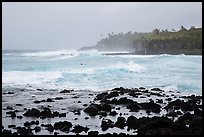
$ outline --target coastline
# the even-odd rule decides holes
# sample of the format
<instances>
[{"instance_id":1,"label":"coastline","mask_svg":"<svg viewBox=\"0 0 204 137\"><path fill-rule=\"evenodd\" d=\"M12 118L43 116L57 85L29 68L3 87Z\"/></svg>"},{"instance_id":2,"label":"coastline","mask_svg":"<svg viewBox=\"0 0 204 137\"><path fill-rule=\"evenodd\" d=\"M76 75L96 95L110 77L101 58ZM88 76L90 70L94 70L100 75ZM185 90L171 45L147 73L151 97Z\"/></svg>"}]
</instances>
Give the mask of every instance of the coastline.
<instances>
[{"instance_id":1,"label":"coastline","mask_svg":"<svg viewBox=\"0 0 204 137\"><path fill-rule=\"evenodd\" d=\"M18 92L8 90L3 90L2 95L2 121L3 127L2 133L5 135L12 134L21 135L25 134L44 135L62 134L73 135L77 134L84 135L109 134L114 135L118 134L125 135L148 135L169 134L198 135L202 134L202 108L202 96L191 95L185 96L176 91L165 91L156 87L149 89L142 88L126 89L121 87L99 92L65 89L52 91L41 89L37 89L29 91L28 89L18 89ZM59 124L63 125L67 128L58 127ZM189 122L184 124L184 121L188 121ZM177 126L182 128L173 128ZM161 125L162 122L166 126Z\"/></svg>"}]
</instances>

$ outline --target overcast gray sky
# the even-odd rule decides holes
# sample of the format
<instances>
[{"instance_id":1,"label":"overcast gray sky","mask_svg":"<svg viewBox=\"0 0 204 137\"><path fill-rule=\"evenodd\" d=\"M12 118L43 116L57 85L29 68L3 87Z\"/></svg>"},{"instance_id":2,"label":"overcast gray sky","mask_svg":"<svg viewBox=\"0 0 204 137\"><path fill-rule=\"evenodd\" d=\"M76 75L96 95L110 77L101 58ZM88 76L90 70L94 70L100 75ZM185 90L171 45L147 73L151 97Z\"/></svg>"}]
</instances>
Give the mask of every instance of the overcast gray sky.
<instances>
[{"instance_id":1,"label":"overcast gray sky","mask_svg":"<svg viewBox=\"0 0 204 137\"><path fill-rule=\"evenodd\" d=\"M11 2L4 2L2 5L2 39L3 49L58 49L77 49L83 46L94 46L101 38L101 34L105 37L107 34L112 32L117 33L121 32L125 33L129 31L135 32L151 32L154 28L165 29L179 29L181 25L187 28L191 26L202 27L202 2L183 2L179 3L175 2L171 3L167 2L143 2L145 3L139 2L98 2L58 2L60 3L53 2L47 3L39 2L17 2L19 3Z\"/></svg>"}]
</instances>

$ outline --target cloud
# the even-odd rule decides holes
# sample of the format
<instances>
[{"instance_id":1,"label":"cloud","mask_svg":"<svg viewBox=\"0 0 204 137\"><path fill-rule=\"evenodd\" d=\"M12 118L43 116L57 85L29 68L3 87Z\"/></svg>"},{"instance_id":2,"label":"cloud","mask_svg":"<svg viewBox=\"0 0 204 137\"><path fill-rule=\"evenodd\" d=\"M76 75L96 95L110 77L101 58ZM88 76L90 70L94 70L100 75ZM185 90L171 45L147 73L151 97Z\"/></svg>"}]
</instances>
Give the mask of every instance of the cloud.
<instances>
[{"instance_id":1,"label":"cloud","mask_svg":"<svg viewBox=\"0 0 204 137\"><path fill-rule=\"evenodd\" d=\"M27 49L31 48L48 49L63 49L61 48L69 49L78 48L82 46L90 46L95 45L100 38L100 35L107 36L108 33L115 32L115 33L132 31L143 32L147 32L151 31L156 27L162 29L177 29L182 25L186 27L189 27L193 25L196 27L202 27L202 2L134 2L58 2L60 3L52 2L49 3L45 2L23 2L19 3L13 2L3 2L2 7L2 36L3 42L2 44L4 48L12 48Z\"/></svg>"}]
</instances>

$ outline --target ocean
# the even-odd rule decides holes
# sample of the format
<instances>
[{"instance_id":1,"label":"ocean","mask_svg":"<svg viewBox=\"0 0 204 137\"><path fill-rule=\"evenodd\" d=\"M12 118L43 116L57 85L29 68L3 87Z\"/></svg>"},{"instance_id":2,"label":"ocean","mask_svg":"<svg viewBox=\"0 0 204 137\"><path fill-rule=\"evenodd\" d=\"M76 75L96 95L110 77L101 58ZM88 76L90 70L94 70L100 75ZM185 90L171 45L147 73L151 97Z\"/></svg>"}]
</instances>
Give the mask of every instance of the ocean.
<instances>
[{"instance_id":1,"label":"ocean","mask_svg":"<svg viewBox=\"0 0 204 137\"><path fill-rule=\"evenodd\" d=\"M174 90L185 93L202 95L202 56L198 55L169 55L165 54L159 55L105 55L104 52L90 51L63 50L49 51L3 50L2 55L2 87L4 88L8 87L19 88L48 89L48 90L57 89L71 89L84 90L99 91L108 90L117 87L132 88L143 87L148 88L157 87L167 91Z\"/></svg>"}]
</instances>

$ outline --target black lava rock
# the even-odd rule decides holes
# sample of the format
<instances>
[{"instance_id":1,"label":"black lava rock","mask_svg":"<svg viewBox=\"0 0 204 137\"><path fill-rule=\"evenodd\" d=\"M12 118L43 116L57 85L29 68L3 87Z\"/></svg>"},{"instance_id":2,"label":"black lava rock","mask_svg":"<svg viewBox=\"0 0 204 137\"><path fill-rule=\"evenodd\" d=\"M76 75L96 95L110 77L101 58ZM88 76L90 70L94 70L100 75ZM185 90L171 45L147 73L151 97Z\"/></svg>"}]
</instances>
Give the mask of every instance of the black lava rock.
<instances>
[{"instance_id":1,"label":"black lava rock","mask_svg":"<svg viewBox=\"0 0 204 137\"><path fill-rule=\"evenodd\" d=\"M62 113L58 115L60 116L58 117L66 117L66 113Z\"/></svg>"},{"instance_id":2,"label":"black lava rock","mask_svg":"<svg viewBox=\"0 0 204 137\"><path fill-rule=\"evenodd\" d=\"M123 129L126 125L126 119L123 117L118 117L116 122L115 125L117 127Z\"/></svg>"},{"instance_id":3,"label":"black lava rock","mask_svg":"<svg viewBox=\"0 0 204 137\"><path fill-rule=\"evenodd\" d=\"M110 114L112 116L116 116L118 113L115 111L111 111Z\"/></svg>"},{"instance_id":4,"label":"black lava rock","mask_svg":"<svg viewBox=\"0 0 204 137\"><path fill-rule=\"evenodd\" d=\"M62 121L64 122L61 121L59 122L55 122L54 127L55 130L65 131L65 132L70 130L71 126L72 128L72 123L67 121Z\"/></svg>"},{"instance_id":5,"label":"black lava rock","mask_svg":"<svg viewBox=\"0 0 204 137\"><path fill-rule=\"evenodd\" d=\"M100 133L97 131L90 131L89 130L88 135L98 135Z\"/></svg>"},{"instance_id":6,"label":"black lava rock","mask_svg":"<svg viewBox=\"0 0 204 137\"><path fill-rule=\"evenodd\" d=\"M86 134L88 132L89 128L88 127L84 127L80 125L76 125L72 128L74 129L70 131L76 133L81 133L83 130Z\"/></svg>"},{"instance_id":7,"label":"black lava rock","mask_svg":"<svg viewBox=\"0 0 204 137\"><path fill-rule=\"evenodd\" d=\"M161 109L161 106L155 103L153 102L155 101L151 101L148 103L139 103L139 105L143 108L141 109L149 110L155 113L160 113Z\"/></svg>"},{"instance_id":8,"label":"black lava rock","mask_svg":"<svg viewBox=\"0 0 204 137\"><path fill-rule=\"evenodd\" d=\"M100 106L97 104L91 104L91 105L84 109L84 112L90 115L91 116L96 116L98 114L99 108Z\"/></svg>"},{"instance_id":9,"label":"black lava rock","mask_svg":"<svg viewBox=\"0 0 204 137\"><path fill-rule=\"evenodd\" d=\"M41 131L41 127L40 126L36 126L34 129L36 133Z\"/></svg>"},{"instance_id":10,"label":"black lava rock","mask_svg":"<svg viewBox=\"0 0 204 137\"><path fill-rule=\"evenodd\" d=\"M39 110L34 108L30 109L29 109L26 111L27 112L23 114L23 116L32 117L40 117L41 114Z\"/></svg>"},{"instance_id":11,"label":"black lava rock","mask_svg":"<svg viewBox=\"0 0 204 137\"><path fill-rule=\"evenodd\" d=\"M65 90L60 91L60 93L69 93L75 90L70 89L72 90L68 90L64 89Z\"/></svg>"},{"instance_id":12,"label":"black lava rock","mask_svg":"<svg viewBox=\"0 0 204 137\"><path fill-rule=\"evenodd\" d=\"M102 120L101 125L102 131L105 131L109 128L113 128L114 126L114 122L109 119L105 120L106 119Z\"/></svg>"}]
</instances>

